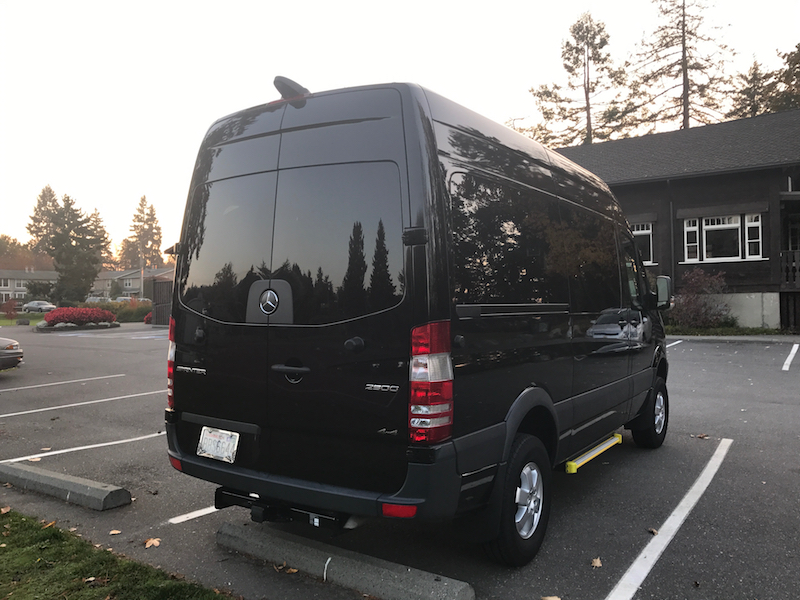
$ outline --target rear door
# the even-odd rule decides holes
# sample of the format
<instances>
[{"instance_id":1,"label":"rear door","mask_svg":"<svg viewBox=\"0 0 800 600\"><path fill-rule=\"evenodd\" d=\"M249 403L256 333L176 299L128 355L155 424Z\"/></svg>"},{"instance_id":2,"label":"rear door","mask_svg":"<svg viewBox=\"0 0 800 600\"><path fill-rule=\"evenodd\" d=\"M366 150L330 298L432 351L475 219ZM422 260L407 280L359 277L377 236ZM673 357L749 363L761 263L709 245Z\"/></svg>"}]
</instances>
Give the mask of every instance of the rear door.
<instances>
[{"instance_id":1,"label":"rear door","mask_svg":"<svg viewBox=\"0 0 800 600\"><path fill-rule=\"evenodd\" d=\"M400 173L397 163L387 160L301 167L279 171L276 200L272 268L267 286L275 292L272 301L278 307L269 319L270 338L267 360L267 470L273 473L337 485L385 492L398 490L405 479L407 441L409 322L404 307L402 224ZM282 306L292 309L281 313Z\"/></svg>"}]
</instances>

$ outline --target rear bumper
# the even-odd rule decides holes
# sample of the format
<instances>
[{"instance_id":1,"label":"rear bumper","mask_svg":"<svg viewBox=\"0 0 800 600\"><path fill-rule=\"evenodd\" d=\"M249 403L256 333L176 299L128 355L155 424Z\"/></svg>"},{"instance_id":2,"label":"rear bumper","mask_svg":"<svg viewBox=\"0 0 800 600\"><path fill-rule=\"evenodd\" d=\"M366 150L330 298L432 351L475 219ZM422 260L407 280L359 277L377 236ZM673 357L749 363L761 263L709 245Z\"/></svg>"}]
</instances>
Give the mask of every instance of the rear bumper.
<instances>
[{"instance_id":1,"label":"rear bumper","mask_svg":"<svg viewBox=\"0 0 800 600\"><path fill-rule=\"evenodd\" d=\"M361 490L324 484L256 471L181 452L176 443L176 428L174 424L166 423L169 457L180 462L182 472L200 479L216 483L230 490L236 490L246 495L256 494L261 503L315 509L321 512L373 517L382 516L382 504L417 506L416 519L429 519L453 518L457 510L461 485L461 478L458 472L454 446L451 441L429 449L426 454L428 460L424 463L409 462L406 479L401 489L391 494Z\"/></svg>"},{"instance_id":2,"label":"rear bumper","mask_svg":"<svg viewBox=\"0 0 800 600\"><path fill-rule=\"evenodd\" d=\"M13 368L18 366L22 364L23 358L23 353L20 351L19 353L15 353L7 354L1 357L0 358L0 370L4 370Z\"/></svg>"}]
</instances>

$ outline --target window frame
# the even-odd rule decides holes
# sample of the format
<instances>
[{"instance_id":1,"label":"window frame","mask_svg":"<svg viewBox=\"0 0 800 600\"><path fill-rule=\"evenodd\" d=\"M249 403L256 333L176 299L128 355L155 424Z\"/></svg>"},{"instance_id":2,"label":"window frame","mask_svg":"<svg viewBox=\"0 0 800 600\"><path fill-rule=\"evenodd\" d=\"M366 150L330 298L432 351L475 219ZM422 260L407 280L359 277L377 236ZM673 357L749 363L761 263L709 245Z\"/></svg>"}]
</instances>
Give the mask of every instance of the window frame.
<instances>
[{"instance_id":1,"label":"window frame","mask_svg":"<svg viewBox=\"0 0 800 600\"><path fill-rule=\"evenodd\" d=\"M769 260L764 254L763 213L744 213L736 214L683 218L683 243L684 259L682 264L741 262L764 260ZM728 256L708 257L708 232L721 231L736 231L737 236L738 256ZM757 252L751 252L750 243L758 244ZM694 234L695 242L689 242L690 234ZM695 257L690 257L691 249L695 250ZM754 232L755 236L751 239L749 235Z\"/></svg>"}]
</instances>

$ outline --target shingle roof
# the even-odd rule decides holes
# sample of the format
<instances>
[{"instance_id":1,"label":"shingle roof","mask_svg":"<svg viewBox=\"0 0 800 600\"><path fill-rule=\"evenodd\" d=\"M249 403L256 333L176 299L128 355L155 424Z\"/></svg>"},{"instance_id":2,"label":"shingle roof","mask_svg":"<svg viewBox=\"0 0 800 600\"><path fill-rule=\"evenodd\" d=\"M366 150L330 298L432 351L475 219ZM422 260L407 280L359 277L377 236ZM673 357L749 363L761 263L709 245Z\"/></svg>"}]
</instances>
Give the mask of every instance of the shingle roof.
<instances>
[{"instance_id":1,"label":"shingle roof","mask_svg":"<svg viewBox=\"0 0 800 600\"><path fill-rule=\"evenodd\" d=\"M561 148L558 152L602 178L610 185L679 178L776 167L800 163L800 109L693 128L595 144Z\"/></svg>"}]
</instances>

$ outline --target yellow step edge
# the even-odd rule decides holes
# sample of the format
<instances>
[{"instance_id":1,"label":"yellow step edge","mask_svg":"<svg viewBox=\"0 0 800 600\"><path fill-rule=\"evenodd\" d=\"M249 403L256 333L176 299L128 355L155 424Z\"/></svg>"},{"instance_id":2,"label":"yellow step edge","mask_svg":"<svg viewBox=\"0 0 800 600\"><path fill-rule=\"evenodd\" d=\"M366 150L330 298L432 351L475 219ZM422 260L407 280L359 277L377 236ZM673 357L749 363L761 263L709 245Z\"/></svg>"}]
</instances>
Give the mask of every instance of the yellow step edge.
<instances>
[{"instance_id":1,"label":"yellow step edge","mask_svg":"<svg viewBox=\"0 0 800 600\"><path fill-rule=\"evenodd\" d=\"M622 443L622 435L616 432L613 436L572 461L566 462L566 472L569 474L575 474L579 468L615 445Z\"/></svg>"}]
</instances>

